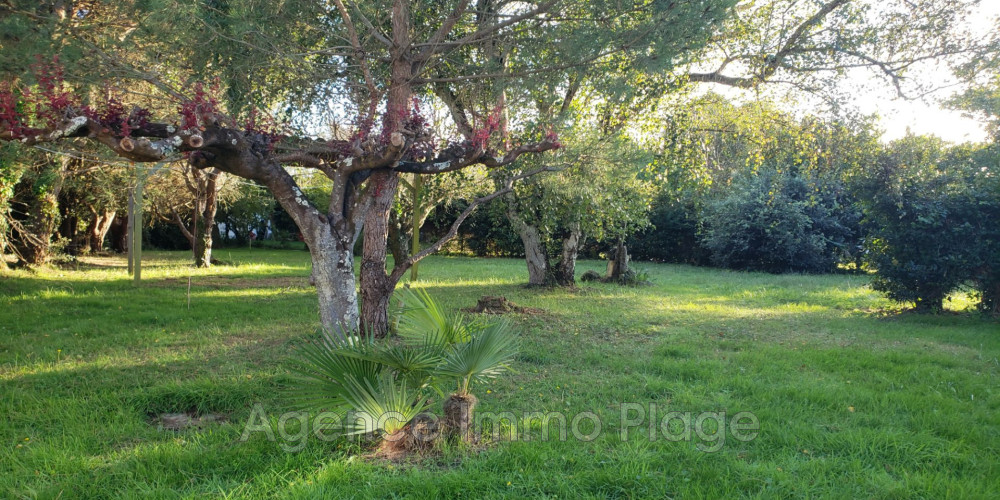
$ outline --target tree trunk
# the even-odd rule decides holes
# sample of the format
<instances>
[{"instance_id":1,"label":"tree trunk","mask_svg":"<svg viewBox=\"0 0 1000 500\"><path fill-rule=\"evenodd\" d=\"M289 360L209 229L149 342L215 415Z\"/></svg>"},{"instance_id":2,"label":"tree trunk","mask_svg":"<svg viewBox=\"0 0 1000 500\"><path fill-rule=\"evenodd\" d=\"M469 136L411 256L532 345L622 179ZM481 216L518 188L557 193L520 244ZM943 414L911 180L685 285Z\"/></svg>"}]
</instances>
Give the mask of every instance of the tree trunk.
<instances>
[{"instance_id":1,"label":"tree trunk","mask_svg":"<svg viewBox=\"0 0 1000 500\"><path fill-rule=\"evenodd\" d=\"M391 282L386 272L388 225L389 213L395 200L395 193L398 182L398 172L384 170L374 173L369 180L369 189L374 190L373 203L366 216L363 234L363 246L361 272L362 319L361 323L362 331L378 337L386 336L389 328L388 313L392 293L396 283Z\"/></svg>"},{"instance_id":2,"label":"tree trunk","mask_svg":"<svg viewBox=\"0 0 1000 500\"><path fill-rule=\"evenodd\" d=\"M59 238L69 241L64 250L71 255L79 255L88 251L89 247L85 242L86 233L79 232L79 218L75 215L75 211L70 210L72 201L63 196L59 201L60 221L58 231Z\"/></svg>"},{"instance_id":3,"label":"tree trunk","mask_svg":"<svg viewBox=\"0 0 1000 500\"><path fill-rule=\"evenodd\" d=\"M630 258L624 241L620 241L609 261L605 279L617 282L624 282L629 276L629 266Z\"/></svg>"},{"instance_id":4,"label":"tree trunk","mask_svg":"<svg viewBox=\"0 0 1000 500\"><path fill-rule=\"evenodd\" d=\"M412 203L411 230L411 254L416 256L420 251L420 229L429 211L423 206L424 202L423 189L423 177L419 175L414 175L412 187ZM415 262L411 267L410 272L410 281L417 281L419 274L419 262Z\"/></svg>"},{"instance_id":5,"label":"tree trunk","mask_svg":"<svg viewBox=\"0 0 1000 500\"><path fill-rule=\"evenodd\" d=\"M194 207L195 214L192 228L190 232L195 267L210 267L212 263L212 257L213 231L218 205L218 181L220 173L214 170L202 172L205 177L204 184L198 178L199 191L196 196Z\"/></svg>"},{"instance_id":6,"label":"tree trunk","mask_svg":"<svg viewBox=\"0 0 1000 500\"><path fill-rule=\"evenodd\" d=\"M391 298L396 282L387 274L386 265L389 214L394 203L400 174L394 170L385 169L375 171L367 181L372 203L365 215L361 272L361 330L377 337L384 337L389 331L388 312ZM387 94L386 113L383 122L383 136L391 145L401 146L405 139L400 133L411 109L413 96L412 88L413 62L406 51L410 43L410 22L409 3L397 0L393 4L391 16L393 49L390 85Z\"/></svg>"},{"instance_id":7,"label":"tree trunk","mask_svg":"<svg viewBox=\"0 0 1000 500\"><path fill-rule=\"evenodd\" d=\"M443 404L444 416L443 424L446 435L451 438L469 442L474 439L473 431L474 418L473 420L474 409L478 402L477 398L471 394L460 394L456 393L450 395Z\"/></svg>"},{"instance_id":8,"label":"tree trunk","mask_svg":"<svg viewBox=\"0 0 1000 500\"><path fill-rule=\"evenodd\" d=\"M405 261L410 255L408 250L409 242L408 234L404 226L404 221L400 218L395 210L392 209L388 225L388 249L393 258L394 262L397 263Z\"/></svg>"},{"instance_id":9,"label":"tree trunk","mask_svg":"<svg viewBox=\"0 0 1000 500\"><path fill-rule=\"evenodd\" d=\"M575 266L578 254L579 248L583 241L583 237L582 232L578 223L573 224L568 234L563 238L562 251L560 260L555 270L555 280L558 285L563 286L571 286L575 284Z\"/></svg>"},{"instance_id":10,"label":"tree trunk","mask_svg":"<svg viewBox=\"0 0 1000 500\"><path fill-rule=\"evenodd\" d=\"M191 247L195 267L210 267L212 263L212 255L213 235L218 205L218 184L220 172L214 169L207 171L194 170L186 175L193 177L187 184L194 197L194 201L191 210L190 228L178 212L174 210L174 222L188 241Z\"/></svg>"},{"instance_id":11,"label":"tree trunk","mask_svg":"<svg viewBox=\"0 0 1000 500\"><path fill-rule=\"evenodd\" d=\"M90 252L104 252L104 240L106 236L111 228L116 216L115 211L104 210L99 212L94 212L94 220L88 229L88 236Z\"/></svg>"},{"instance_id":12,"label":"tree trunk","mask_svg":"<svg viewBox=\"0 0 1000 500\"><path fill-rule=\"evenodd\" d=\"M110 231L110 240L111 248L114 252L123 253L127 251L127 239L128 235L127 228L127 221L125 217L120 217L116 215L110 223L109 233Z\"/></svg>"},{"instance_id":13,"label":"tree trunk","mask_svg":"<svg viewBox=\"0 0 1000 500\"><path fill-rule=\"evenodd\" d=\"M354 243L353 237L339 238L327 228L319 228L318 234L305 236L309 247L313 265L311 278L317 289L319 304L320 319L327 340L353 334L359 322L356 281L354 271L353 249Z\"/></svg>"},{"instance_id":14,"label":"tree trunk","mask_svg":"<svg viewBox=\"0 0 1000 500\"><path fill-rule=\"evenodd\" d=\"M552 277L549 273L549 267L548 260L544 246L541 240L539 231L533 226L526 224L522 224L519 234L522 240L525 250L525 258L529 275L529 285L543 286L551 284Z\"/></svg>"},{"instance_id":15,"label":"tree trunk","mask_svg":"<svg viewBox=\"0 0 1000 500\"><path fill-rule=\"evenodd\" d=\"M14 231L13 245L19 256L21 263L31 266L44 264L50 258L52 237L59 224L59 214L58 199L64 177L63 172L68 161L64 159L59 167L50 166L59 170L51 184L47 186L41 194L36 194L36 188L30 186L28 198L23 205L23 218L20 225L23 231Z\"/></svg>"},{"instance_id":16,"label":"tree trunk","mask_svg":"<svg viewBox=\"0 0 1000 500\"><path fill-rule=\"evenodd\" d=\"M525 251L525 259L528 271L530 286L543 286L550 285L552 277L549 272L549 266L547 254L539 232L537 228L528 224L517 214L512 205L512 200L508 198L507 217L521 238Z\"/></svg>"}]
</instances>

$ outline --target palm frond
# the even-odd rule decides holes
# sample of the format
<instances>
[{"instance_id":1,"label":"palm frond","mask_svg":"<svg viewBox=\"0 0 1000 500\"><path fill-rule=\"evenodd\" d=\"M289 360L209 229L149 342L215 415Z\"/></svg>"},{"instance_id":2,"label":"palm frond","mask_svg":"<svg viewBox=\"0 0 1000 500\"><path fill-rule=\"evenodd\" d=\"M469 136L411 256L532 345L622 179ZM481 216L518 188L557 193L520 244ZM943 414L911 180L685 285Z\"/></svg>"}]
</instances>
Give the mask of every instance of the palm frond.
<instances>
[{"instance_id":1,"label":"palm frond","mask_svg":"<svg viewBox=\"0 0 1000 500\"><path fill-rule=\"evenodd\" d=\"M400 318L398 333L408 345L434 345L443 347L454 344L468 341L472 334L476 329L475 325L467 321L462 313L456 313L449 315L422 289L408 289L408 306L404 308Z\"/></svg>"},{"instance_id":2,"label":"palm frond","mask_svg":"<svg viewBox=\"0 0 1000 500\"><path fill-rule=\"evenodd\" d=\"M347 402L351 405L355 415L348 414L344 422L344 430L346 434L354 434L370 432L378 430L391 434L399 430L424 410L426 403L423 398L415 398L416 394L410 390L405 382L395 379L391 373L385 372L376 381L348 378L345 384Z\"/></svg>"},{"instance_id":3,"label":"palm frond","mask_svg":"<svg viewBox=\"0 0 1000 500\"><path fill-rule=\"evenodd\" d=\"M466 392L471 381L495 377L507 369L517 352L517 339L512 330L512 326L509 321L502 319L477 332L468 342L455 345L453 350L447 355L443 364L438 370L441 374L457 377L460 381L460 391Z\"/></svg>"},{"instance_id":4,"label":"palm frond","mask_svg":"<svg viewBox=\"0 0 1000 500\"><path fill-rule=\"evenodd\" d=\"M291 389L290 396L304 409L330 409L335 411L347 404L345 382L350 379L365 381L374 381L384 369L384 364L359 356L359 352L370 349L369 345L359 341L353 346L346 344L342 347L332 348L320 343L307 344L299 349L298 356L292 360L291 370L300 376L301 382Z\"/></svg>"}]
</instances>

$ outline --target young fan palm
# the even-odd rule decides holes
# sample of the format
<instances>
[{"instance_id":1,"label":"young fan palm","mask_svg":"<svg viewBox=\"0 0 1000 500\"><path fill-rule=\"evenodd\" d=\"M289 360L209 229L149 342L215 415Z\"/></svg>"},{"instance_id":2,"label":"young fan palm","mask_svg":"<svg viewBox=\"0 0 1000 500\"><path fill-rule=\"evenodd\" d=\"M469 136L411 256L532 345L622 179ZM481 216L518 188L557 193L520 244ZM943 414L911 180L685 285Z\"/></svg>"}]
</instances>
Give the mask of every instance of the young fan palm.
<instances>
[{"instance_id":1,"label":"young fan palm","mask_svg":"<svg viewBox=\"0 0 1000 500\"><path fill-rule=\"evenodd\" d=\"M443 395L448 386L456 388L444 403L444 427L450 435L469 440L473 411L477 400L470 390L473 382L497 376L506 369L516 353L516 337L511 324L505 320L484 324L469 322L460 314L447 315L425 291L410 291L412 306L401 312L399 331L402 342L375 340L373 335L363 335L342 340L308 345L301 350L294 369L303 377L294 394L305 408L334 412L339 418L339 430L347 434L377 432L385 439L382 451L390 454L426 448L438 433L437 426L417 418L425 410L429 388Z\"/></svg>"}]
</instances>

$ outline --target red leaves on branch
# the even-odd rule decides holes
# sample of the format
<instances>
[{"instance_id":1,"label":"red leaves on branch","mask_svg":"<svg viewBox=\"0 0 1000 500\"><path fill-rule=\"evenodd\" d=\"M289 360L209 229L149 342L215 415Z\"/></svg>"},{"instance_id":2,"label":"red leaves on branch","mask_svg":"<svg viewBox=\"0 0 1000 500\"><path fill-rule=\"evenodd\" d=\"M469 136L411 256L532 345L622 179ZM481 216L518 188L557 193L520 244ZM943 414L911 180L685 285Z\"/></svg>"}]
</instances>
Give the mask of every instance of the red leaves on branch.
<instances>
[{"instance_id":1,"label":"red leaves on branch","mask_svg":"<svg viewBox=\"0 0 1000 500\"><path fill-rule=\"evenodd\" d=\"M19 138L23 137L27 134L28 128L23 125L21 109L23 104L18 93L9 82L4 82L0 88L0 131L9 131L14 138Z\"/></svg>"},{"instance_id":2,"label":"red leaves on branch","mask_svg":"<svg viewBox=\"0 0 1000 500\"><path fill-rule=\"evenodd\" d=\"M256 138L266 146L267 151L272 151L275 145L283 136L287 134L287 130L271 115L259 111L255 108L252 108L244 121L244 131L248 137Z\"/></svg>"},{"instance_id":3,"label":"red leaves on branch","mask_svg":"<svg viewBox=\"0 0 1000 500\"><path fill-rule=\"evenodd\" d=\"M151 114L147 109L136 107L129 108L115 95L111 89L106 89L104 93L106 99L95 109L84 107L83 112L89 118L99 123L105 128L111 131L116 135L122 137L130 137L133 130L148 126Z\"/></svg>"},{"instance_id":4,"label":"red leaves on branch","mask_svg":"<svg viewBox=\"0 0 1000 500\"><path fill-rule=\"evenodd\" d=\"M555 149L559 149L563 147L563 146L559 140L558 133L556 132L550 127L547 131L544 136L544 141L554 144Z\"/></svg>"},{"instance_id":5,"label":"red leaves on branch","mask_svg":"<svg viewBox=\"0 0 1000 500\"><path fill-rule=\"evenodd\" d=\"M478 128L474 129L471 141L474 148L481 149L486 149L491 136L498 131L505 132L503 122L503 110L502 106L498 105L486 116L484 123Z\"/></svg>"},{"instance_id":6,"label":"red leaves on branch","mask_svg":"<svg viewBox=\"0 0 1000 500\"><path fill-rule=\"evenodd\" d=\"M55 128L65 119L71 117L81 107L73 94L65 89L63 69L56 55L52 61L47 63L38 58L37 62L31 67L37 81L38 91L35 95L25 96L35 104L35 110L36 118L48 128Z\"/></svg>"},{"instance_id":7,"label":"red leaves on branch","mask_svg":"<svg viewBox=\"0 0 1000 500\"><path fill-rule=\"evenodd\" d=\"M219 111L218 99L214 96L219 93L219 86L218 82L212 84L208 91L202 82L196 82L193 87L194 93L191 99L182 103L178 109L181 119L181 129L185 130L194 129L201 130L217 121L217 115Z\"/></svg>"}]
</instances>

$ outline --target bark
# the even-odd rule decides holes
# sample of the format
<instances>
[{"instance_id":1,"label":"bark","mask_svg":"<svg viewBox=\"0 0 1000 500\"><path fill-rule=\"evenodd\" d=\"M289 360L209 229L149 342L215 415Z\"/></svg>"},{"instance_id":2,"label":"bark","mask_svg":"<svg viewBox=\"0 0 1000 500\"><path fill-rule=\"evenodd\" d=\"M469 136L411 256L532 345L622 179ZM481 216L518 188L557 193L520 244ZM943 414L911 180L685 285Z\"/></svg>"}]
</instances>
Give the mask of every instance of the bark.
<instances>
[{"instance_id":1,"label":"bark","mask_svg":"<svg viewBox=\"0 0 1000 500\"><path fill-rule=\"evenodd\" d=\"M198 219L200 224L196 226L194 253L196 267L210 267L212 263L213 232L218 205L218 192L217 187L219 172L208 172L204 192L205 198L201 206L202 211Z\"/></svg>"},{"instance_id":2,"label":"bark","mask_svg":"<svg viewBox=\"0 0 1000 500\"><path fill-rule=\"evenodd\" d=\"M451 395L445 401L443 405L444 415L443 424L446 435L450 438L457 439L467 442L471 442L474 438L473 416L475 407L478 402L477 398L471 394L460 394L456 393Z\"/></svg>"},{"instance_id":3,"label":"bark","mask_svg":"<svg viewBox=\"0 0 1000 500\"><path fill-rule=\"evenodd\" d=\"M91 252L104 252L104 241L111 228L116 216L115 211L105 210L93 212L93 219L91 223L88 227L88 238L89 248Z\"/></svg>"},{"instance_id":4,"label":"bark","mask_svg":"<svg viewBox=\"0 0 1000 500\"><path fill-rule=\"evenodd\" d=\"M127 240L128 236L127 227L127 221L126 217L120 216L116 215L111 222L109 230L110 236L109 241L113 252L120 253L125 253L127 250Z\"/></svg>"},{"instance_id":5,"label":"bark","mask_svg":"<svg viewBox=\"0 0 1000 500\"><path fill-rule=\"evenodd\" d=\"M185 175L189 191L194 195L194 201L191 209L190 226L184 220L178 212L174 212L174 222L188 241L191 247L195 267L210 267L212 263L212 254L213 236L218 205L218 187L220 172L214 169L202 172L193 170Z\"/></svg>"},{"instance_id":6,"label":"bark","mask_svg":"<svg viewBox=\"0 0 1000 500\"><path fill-rule=\"evenodd\" d=\"M337 236L327 227L320 227L310 235L304 235L311 254L313 264L311 279L314 283L318 294L320 318L327 340L353 333L358 324L358 310L353 251L354 240L353 235L347 238Z\"/></svg>"},{"instance_id":7,"label":"bark","mask_svg":"<svg viewBox=\"0 0 1000 500\"><path fill-rule=\"evenodd\" d=\"M578 223L573 225L567 235L563 238L562 251L559 262L555 269L555 283L561 286L571 286L575 284L575 266L580 246L583 242L584 237Z\"/></svg>"},{"instance_id":8,"label":"bark","mask_svg":"<svg viewBox=\"0 0 1000 500\"><path fill-rule=\"evenodd\" d=\"M623 242L619 242L609 262L605 279L620 282L628 278L629 268L630 257L627 250L627 246Z\"/></svg>"},{"instance_id":9,"label":"bark","mask_svg":"<svg viewBox=\"0 0 1000 500\"><path fill-rule=\"evenodd\" d=\"M369 189L374 189L373 205L368 212L364 225L361 275L362 319L361 326L363 331L378 337L386 336L389 327L388 316L389 304L396 282L391 280L386 271L387 246L389 213L395 200L395 191L398 184L398 173L384 170L371 175Z\"/></svg>"},{"instance_id":10,"label":"bark","mask_svg":"<svg viewBox=\"0 0 1000 500\"><path fill-rule=\"evenodd\" d=\"M64 198L59 200L60 222L58 232L59 237L68 241L65 251L71 255L79 255L90 250L85 240L86 234L79 231L79 219L69 207L74 201Z\"/></svg>"},{"instance_id":11,"label":"bark","mask_svg":"<svg viewBox=\"0 0 1000 500\"><path fill-rule=\"evenodd\" d=\"M516 227L525 249L525 259L529 276L529 285L542 286L551 284L550 279L548 258L539 232L537 228L522 221L517 219Z\"/></svg>"},{"instance_id":12,"label":"bark","mask_svg":"<svg viewBox=\"0 0 1000 500\"><path fill-rule=\"evenodd\" d=\"M388 312L392 293L399 278L387 273L386 264L389 215L394 203L399 180L399 171L380 168L369 177L368 186L372 203L365 215L361 272L361 330L377 337L384 337L389 331ZM402 146L405 141L401 133L404 129L403 122L409 114L413 99L412 85L414 65L407 50L410 45L410 15L408 2L396 0L392 8L392 61L390 83L388 90L383 136L389 138L393 146Z\"/></svg>"},{"instance_id":13,"label":"bark","mask_svg":"<svg viewBox=\"0 0 1000 500\"><path fill-rule=\"evenodd\" d=\"M405 261L410 256L409 249L410 243L409 234L404 227L404 220L400 218L397 212L392 210L388 224L388 249L393 258L394 262L397 263Z\"/></svg>"}]
</instances>

